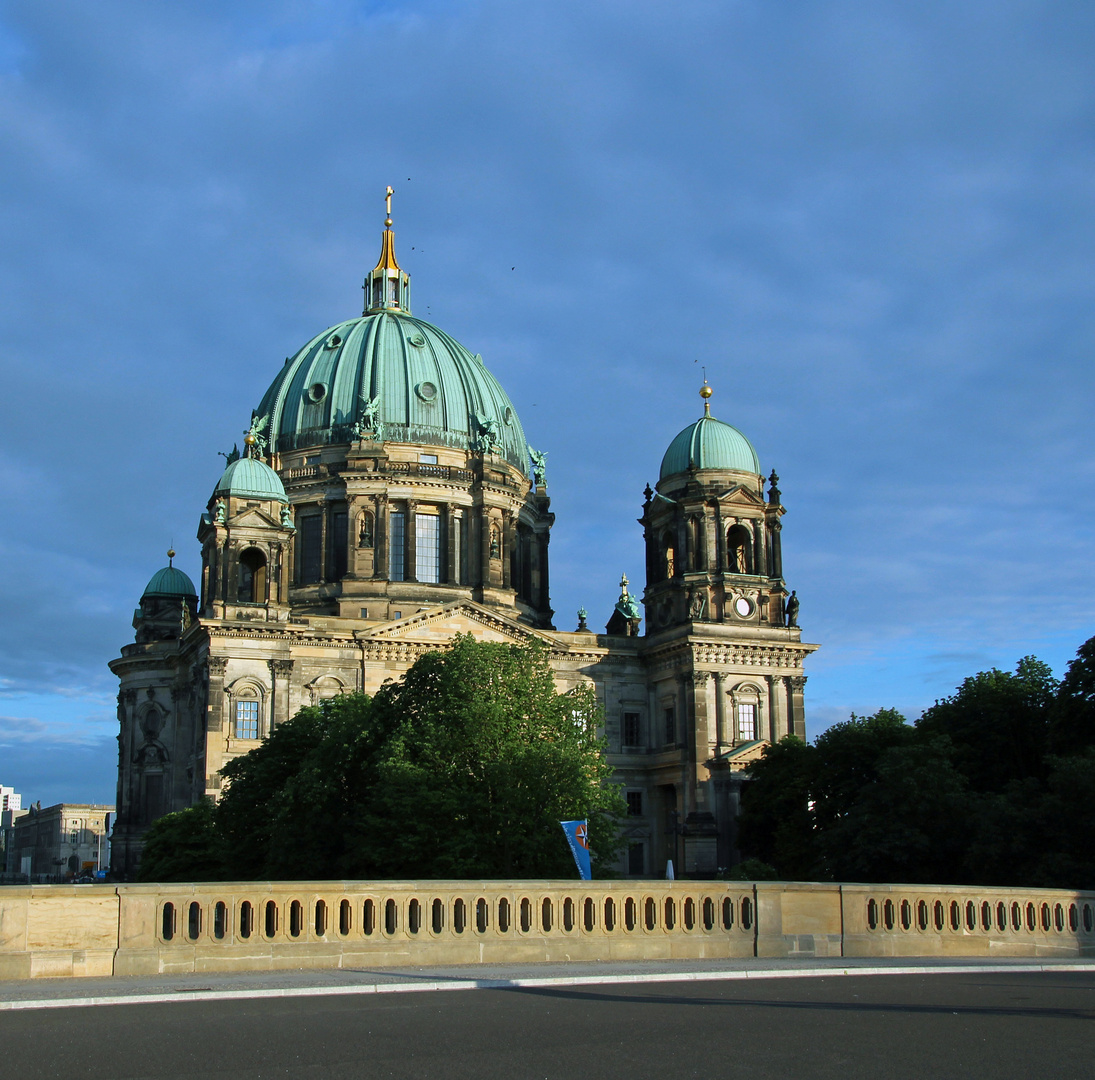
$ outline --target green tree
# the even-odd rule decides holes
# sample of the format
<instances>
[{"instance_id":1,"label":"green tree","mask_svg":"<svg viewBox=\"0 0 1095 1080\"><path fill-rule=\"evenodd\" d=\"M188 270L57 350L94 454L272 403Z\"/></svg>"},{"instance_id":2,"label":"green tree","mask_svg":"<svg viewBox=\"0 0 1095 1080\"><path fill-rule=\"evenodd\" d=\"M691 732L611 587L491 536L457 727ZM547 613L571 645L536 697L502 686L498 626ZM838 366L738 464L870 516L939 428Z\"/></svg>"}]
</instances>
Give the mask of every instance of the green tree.
<instances>
[{"instance_id":1,"label":"green tree","mask_svg":"<svg viewBox=\"0 0 1095 1080\"><path fill-rule=\"evenodd\" d=\"M999 791L1012 781L1043 776L1050 717L1058 687L1049 666L1029 655L1019 661L1014 674L993 669L965 679L954 695L937 702L923 714L916 724L917 733L926 740L944 738L952 744L951 760L976 792Z\"/></svg>"},{"instance_id":2,"label":"green tree","mask_svg":"<svg viewBox=\"0 0 1095 1080\"><path fill-rule=\"evenodd\" d=\"M740 812L738 818L738 847L745 861L767 864L784 880L816 879L822 872L812 797L817 780L817 750L797 737L790 735L764 749L762 756L746 767L747 782L742 787Z\"/></svg>"},{"instance_id":3,"label":"green tree","mask_svg":"<svg viewBox=\"0 0 1095 1080\"><path fill-rule=\"evenodd\" d=\"M609 783L612 771L599 730L602 718L591 686L558 695L545 650L475 642L463 635L450 651L421 657L400 683L386 684L372 704L389 734L379 766L375 797L365 803L358 818L356 851L360 862L395 875L511 877L571 876L575 869L558 821L587 817L595 872L604 873L620 851L618 820L626 811L619 789Z\"/></svg>"},{"instance_id":4,"label":"green tree","mask_svg":"<svg viewBox=\"0 0 1095 1080\"><path fill-rule=\"evenodd\" d=\"M214 808L211 801L203 798L198 804L185 810L169 814L156 820L145 835L137 880L145 882L215 881L225 879L225 869L222 844L216 829Z\"/></svg>"},{"instance_id":5,"label":"green tree","mask_svg":"<svg viewBox=\"0 0 1095 1080\"><path fill-rule=\"evenodd\" d=\"M602 875L613 863L621 846L618 823L625 811L622 795L610 781L600 710L591 687L557 694L545 650L475 642L470 636L458 637L450 650L422 656L400 682L388 682L373 699L349 694L304 710L277 728L263 744L223 769L229 784L214 817L230 875L244 878L571 877L575 871L559 820L587 817L595 872Z\"/></svg>"},{"instance_id":6,"label":"green tree","mask_svg":"<svg viewBox=\"0 0 1095 1080\"><path fill-rule=\"evenodd\" d=\"M1095 745L1095 636L1080 646L1075 659L1071 661L1059 688L1051 719L1049 741L1051 751L1057 754L1077 753Z\"/></svg>"}]
</instances>

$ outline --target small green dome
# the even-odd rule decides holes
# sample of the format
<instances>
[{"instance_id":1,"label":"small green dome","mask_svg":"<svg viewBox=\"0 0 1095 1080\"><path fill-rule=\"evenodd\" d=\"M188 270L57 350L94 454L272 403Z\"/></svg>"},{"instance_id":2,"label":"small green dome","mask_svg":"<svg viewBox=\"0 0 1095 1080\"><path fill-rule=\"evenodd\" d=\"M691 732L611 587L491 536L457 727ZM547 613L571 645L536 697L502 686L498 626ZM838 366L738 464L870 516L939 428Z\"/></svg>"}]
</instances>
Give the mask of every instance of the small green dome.
<instances>
[{"instance_id":1,"label":"small green dome","mask_svg":"<svg viewBox=\"0 0 1095 1080\"><path fill-rule=\"evenodd\" d=\"M260 460L254 458L242 457L228 465L214 491L214 497L221 495L268 500L275 500L285 503L289 502L282 481L276 472Z\"/></svg>"},{"instance_id":2,"label":"small green dome","mask_svg":"<svg viewBox=\"0 0 1095 1080\"><path fill-rule=\"evenodd\" d=\"M197 593L194 585L190 578L182 571L170 565L157 571L150 580L143 593L141 599L150 598L191 599L197 602Z\"/></svg>"},{"instance_id":3,"label":"small green dome","mask_svg":"<svg viewBox=\"0 0 1095 1080\"><path fill-rule=\"evenodd\" d=\"M757 454L749 440L737 429L710 416L705 415L679 433L672 441L663 458L660 471L660 479L687 472L691 469L713 469L738 471L759 475L761 470Z\"/></svg>"},{"instance_id":4,"label":"small green dome","mask_svg":"<svg viewBox=\"0 0 1095 1080\"><path fill-rule=\"evenodd\" d=\"M530 458L522 425L508 396L480 358L440 329L403 311L377 311L337 324L317 335L286 361L259 404L258 416L270 418L263 432L273 453L352 441L368 415L382 441L476 450L487 433L503 457L527 474Z\"/></svg>"}]
</instances>

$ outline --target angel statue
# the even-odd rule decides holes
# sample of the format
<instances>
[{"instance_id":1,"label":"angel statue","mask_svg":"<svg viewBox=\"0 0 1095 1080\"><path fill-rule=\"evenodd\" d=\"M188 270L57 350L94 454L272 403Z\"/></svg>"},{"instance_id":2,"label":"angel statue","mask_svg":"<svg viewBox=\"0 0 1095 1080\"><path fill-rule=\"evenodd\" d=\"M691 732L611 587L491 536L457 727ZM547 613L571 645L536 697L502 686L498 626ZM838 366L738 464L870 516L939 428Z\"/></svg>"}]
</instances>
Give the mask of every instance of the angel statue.
<instances>
[{"instance_id":1,"label":"angel statue","mask_svg":"<svg viewBox=\"0 0 1095 1080\"><path fill-rule=\"evenodd\" d=\"M545 486L546 466L546 452L541 452L529 447L529 455L532 462L534 482L537 487Z\"/></svg>"},{"instance_id":2,"label":"angel statue","mask_svg":"<svg viewBox=\"0 0 1095 1080\"><path fill-rule=\"evenodd\" d=\"M366 435L372 435L378 440L382 439L382 430L378 419L380 408L380 397L369 398L366 390L362 389L359 394L360 408L360 418L353 427L353 433L356 438L361 438Z\"/></svg>"},{"instance_id":3,"label":"angel statue","mask_svg":"<svg viewBox=\"0 0 1095 1080\"><path fill-rule=\"evenodd\" d=\"M245 435L245 443L251 447L256 456L264 458L266 448L268 444L267 440L262 433L265 429L269 420L269 414L259 417L256 409L252 414L251 424Z\"/></svg>"}]
</instances>

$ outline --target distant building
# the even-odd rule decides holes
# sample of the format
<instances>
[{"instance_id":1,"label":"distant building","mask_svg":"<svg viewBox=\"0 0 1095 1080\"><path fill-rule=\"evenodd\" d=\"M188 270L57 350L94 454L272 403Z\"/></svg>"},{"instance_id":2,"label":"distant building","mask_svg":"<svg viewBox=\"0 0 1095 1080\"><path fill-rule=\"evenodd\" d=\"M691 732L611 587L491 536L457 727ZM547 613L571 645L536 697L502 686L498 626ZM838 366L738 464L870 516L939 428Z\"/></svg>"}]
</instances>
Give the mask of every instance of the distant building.
<instances>
[{"instance_id":1,"label":"distant building","mask_svg":"<svg viewBox=\"0 0 1095 1080\"><path fill-rule=\"evenodd\" d=\"M109 830L115 807L107 805L69 804L62 803L44 808L34 807L26 811L5 812L6 872L26 875L32 883L60 881L108 868L109 863ZM11 824L7 823L8 812L12 817Z\"/></svg>"},{"instance_id":2,"label":"distant building","mask_svg":"<svg viewBox=\"0 0 1095 1080\"><path fill-rule=\"evenodd\" d=\"M13 788L0 785L0 812L10 810L12 811L21 809L21 795L15 792Z\"/></svg>"}]
</instances>

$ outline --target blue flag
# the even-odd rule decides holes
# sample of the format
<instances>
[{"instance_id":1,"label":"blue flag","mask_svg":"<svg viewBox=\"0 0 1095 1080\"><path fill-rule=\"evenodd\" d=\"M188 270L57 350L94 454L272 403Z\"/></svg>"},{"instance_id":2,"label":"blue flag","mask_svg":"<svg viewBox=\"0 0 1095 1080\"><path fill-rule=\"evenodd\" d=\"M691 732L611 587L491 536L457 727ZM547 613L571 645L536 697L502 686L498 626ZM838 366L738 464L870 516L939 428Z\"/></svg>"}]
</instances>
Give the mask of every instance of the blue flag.
<instances>
[{"instance_id":1,"label":"blue flag","mask_svg":"<svg viewBox=\"0 0 1095 1080\"><path fill-rule=\"evenodd\" d=\"M588 836L588 824L586 820L560 821L582 880L591 880L591 863Z\"/></svg>"}]
</instances>

